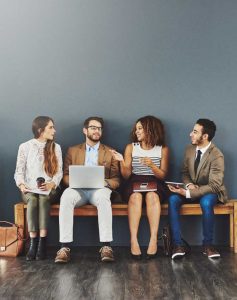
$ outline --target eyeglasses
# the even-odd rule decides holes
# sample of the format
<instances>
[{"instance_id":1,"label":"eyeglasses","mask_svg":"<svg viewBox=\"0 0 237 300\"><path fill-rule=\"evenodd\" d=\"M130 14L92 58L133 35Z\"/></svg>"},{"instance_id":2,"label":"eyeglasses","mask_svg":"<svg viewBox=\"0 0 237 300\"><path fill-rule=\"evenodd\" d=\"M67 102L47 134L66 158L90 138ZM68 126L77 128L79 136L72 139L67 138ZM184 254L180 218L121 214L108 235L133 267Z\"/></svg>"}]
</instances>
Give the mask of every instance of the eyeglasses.
<instances>
[{"instance_id":1,"label":"eyeglasses","mask_svg":"<svg viewBox=\"0 0 237 300\"><path fill-rule=\"evenodd\" d=\"M102 127L92 126L88 126L87 129L89 128L94 131L99 130L97 131L102 131L103 128Z\"/></svg>"}]
</instances>

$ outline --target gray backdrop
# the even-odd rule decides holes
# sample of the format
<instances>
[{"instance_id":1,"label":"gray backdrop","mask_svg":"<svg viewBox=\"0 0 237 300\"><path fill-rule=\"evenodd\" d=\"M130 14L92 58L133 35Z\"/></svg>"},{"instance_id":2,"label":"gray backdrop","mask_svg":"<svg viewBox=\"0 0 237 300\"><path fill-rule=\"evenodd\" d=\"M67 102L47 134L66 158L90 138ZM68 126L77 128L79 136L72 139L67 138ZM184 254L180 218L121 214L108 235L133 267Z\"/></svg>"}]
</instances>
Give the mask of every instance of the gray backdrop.
<instances>
[{"instance_id":1,"label":"gray backdrop","mask_svg":"<svg viewBox=\"0 0 237 300\"><path fill-rule=\"evenodd\" d=\"M212 118L218 126L215 142L225 154L226 172L225 179L230 198L236 198L237 186L235 182L237 167L235 130L236 116L236 102L237 38L237 2L233 0L152 0L60 0L42 1L22 0L0 0L0 99L1 103L0 120L1 141L0 146L0 219L13 221L13 205L21 199L13 179L16 157L19 144L31 138L31 123L36 115L49 115L55 119L57 132L57 141L62 147L64 154L67 147L83 141L81 130L83 120L90 115L103 116L106 122L104 141L122 152L128 142L129 132L134 122L138 117L150 114L160 117L165 124L168 144L171 150L170 174L169 179L180 180L179 171L185 146L189 141L189 134L195 121L200 117ZM97 218L76 220L75 239L78 244L98 244ZM185 217L183 221L184 235L194 244L201 244L201 217ZM114 244L127 245L129 241L127 218L114 218ZM218 217L216 243L225 245L228 241L228 223L226 217ZM50 244L58 244L58 218L51 218ZM142 222L140 237L142 245L147 243L149 233L146 218ZM162 217L162 224L167 220Z\"/></svg>"}]
</instances>

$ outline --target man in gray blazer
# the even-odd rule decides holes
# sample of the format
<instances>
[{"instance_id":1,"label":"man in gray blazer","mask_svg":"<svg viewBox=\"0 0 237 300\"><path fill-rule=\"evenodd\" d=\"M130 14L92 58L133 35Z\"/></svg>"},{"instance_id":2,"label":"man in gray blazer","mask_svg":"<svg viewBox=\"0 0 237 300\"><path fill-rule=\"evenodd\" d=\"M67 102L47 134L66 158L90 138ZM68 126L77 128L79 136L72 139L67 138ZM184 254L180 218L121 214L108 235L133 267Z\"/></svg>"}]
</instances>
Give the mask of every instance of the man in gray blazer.
<instances>
[{"instance_id":1,"label":"man in gray blazer","mask_svg":"<svg viewBox=\"0 0 237 300\"><path fill-rule=\"evenodd\" d=\"M203 237L203 254L211 258L217 258L221 256L213 246L214 210L214 206L219 202L223 203L227 201L227 193L223 182L224 176L224 157L221 151L211 142L215 134L216 126L214 122L207 119L198 119L190 135L191 139L191 145L187 146L185 153L182 172L183 183L185 184L185 188L181 188L169 185L169 189L174 193L169 198L169 219L171 228L174 247L173 248L172 259L184 257L185 253L185 248L183 247L180 230L179 211L182 204L189 202L201 203L200 204L202 211Z\"/></svg>"}]
</instances>

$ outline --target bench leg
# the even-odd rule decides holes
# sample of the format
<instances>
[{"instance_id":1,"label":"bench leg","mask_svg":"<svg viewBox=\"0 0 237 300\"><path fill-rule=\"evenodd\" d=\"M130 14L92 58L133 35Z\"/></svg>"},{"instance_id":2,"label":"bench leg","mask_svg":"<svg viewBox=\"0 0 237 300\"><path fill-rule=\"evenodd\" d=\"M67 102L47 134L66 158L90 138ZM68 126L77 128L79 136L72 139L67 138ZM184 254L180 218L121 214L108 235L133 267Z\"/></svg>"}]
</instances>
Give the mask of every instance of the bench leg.
<instances>
[{"instance_id":1,"label":"bench leg","mask_svg":"<svg viewBox=\"0 0 237 300\"><path fill-rule=\"evenodd\" d=\"M26 238L27 234L27 227L26 218L25 214L24 203L18 203L14 205L14 214L15 224L22 226L23 230L24 237L22 238Z\"/></svg>"},{"instance_id":2,"label":"bench leg","mask_svg":"<svg viewBox=\"0 0 237 300\"><path fill-rule=\"evenodd\" d=\"M22 203L18 203L14 205L14 214L15 224L16 224L23 227L24 230L25 228L25 223L24 208L24 204Z\"/></svg>"},{"instance_id":3,"label":"bench leg","mask_svg":"<svg viewBox=\"0 0 237 300\"><path fill-rule=\"evenodd\" d=\"M24 205L24 203L18 203L14 205L14 214L15 224L16 224L23 227L23 237L25 240L24 244L24 248L23 252L25 252L26 244L27 244L26 240L27 240L29 236L28 231L25 212Z\"/></svg>"},{"instance_id":4,"label":"bench leg","mask_svg":"<svg viewBox=\"0 0 237 300\"><path fill-rule=\"evenodd\" d=\"M230 247L233 248L234 246L234 234L233 236L234 232L234 219L233 214L231 214L229 215L230 219L230 230L229 228L230 233L230 237L229 239L230 243Z\"/></svg>"},{"instance_id":5,"label":"bench leg","mask_svg":"<svg viewBox=\"0 0 237 300\"><path fill-rule=\"evenodd\" d=\"M234 223L233 230L234 230L233 234L234 242L233 240L234 244L234 252L237 253L237 201L235 201L234 204Z\"/></svg>"}]
</instances>

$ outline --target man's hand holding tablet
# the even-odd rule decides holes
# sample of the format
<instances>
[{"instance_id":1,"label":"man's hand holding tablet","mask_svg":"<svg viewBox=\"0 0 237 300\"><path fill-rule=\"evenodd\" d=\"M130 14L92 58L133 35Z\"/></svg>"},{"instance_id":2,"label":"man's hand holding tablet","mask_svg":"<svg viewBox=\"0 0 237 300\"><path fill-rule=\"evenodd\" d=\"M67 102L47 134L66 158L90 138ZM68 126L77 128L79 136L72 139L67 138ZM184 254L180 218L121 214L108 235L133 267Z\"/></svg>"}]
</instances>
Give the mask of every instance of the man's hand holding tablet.
<instances>
[{"instance_id":1,"label":"man's hand holding tablet","mask_svg":"<svg viewBox=\"0 0 237 300\"><path fill-rule=\"evenodd\" d=\"M186 195L186 188L184 183L173 182L165 181L165 183L166 183L168 187L171 192L179 194L185 197Z\"/></svg>"}]
</instances>

